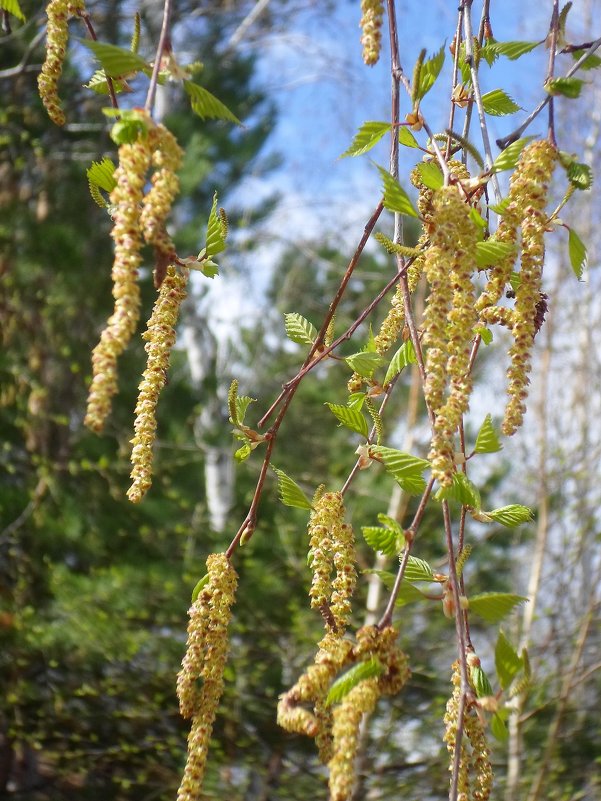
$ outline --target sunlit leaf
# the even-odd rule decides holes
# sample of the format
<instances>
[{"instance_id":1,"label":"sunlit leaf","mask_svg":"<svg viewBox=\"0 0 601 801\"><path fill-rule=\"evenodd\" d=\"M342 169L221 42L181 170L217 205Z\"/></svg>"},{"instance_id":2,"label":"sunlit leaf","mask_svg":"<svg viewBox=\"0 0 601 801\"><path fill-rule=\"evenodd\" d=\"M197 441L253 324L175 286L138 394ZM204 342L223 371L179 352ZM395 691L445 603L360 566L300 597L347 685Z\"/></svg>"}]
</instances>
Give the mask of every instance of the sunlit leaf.
<instances>
[{"instance_id":1,"label":"sunlit leaf","mask_svg":"<svg viewBox=\"0 0 601 801\"><path fill-rule=\"evenodd\" d=\"M516 166L523 148L534 138L530 136L522 138L512 143L503 150L495 160L491 168L491 172L498 172L512 169Z\"/></svg>"},{"instance_id":2,"label":"sunlit leaf","mask_svg":"<svg viewBox=\"0 0 601 801\"><path fill-rule=\"evenodd\" d=\"M505 722L499 714L496 713L491 716L490 727L491 733L499 742L505 742L508 737L508 730Z\"/></svg>"},{"instance_id":3,"label":"sunlit leaf","mask_svg":"<svg viewBox=\"0 0 601 801\"><path fill-rule=\"evenodd\" d=\"M384 189L383 203L386 208L393 212L415 217L419 216L417 212L414 208L408 196L397 180L386 170L379 166L377 166L383 181Z\"/></svg>"},{"instance_id":4,"label":"sunlit leaf","mask_svg":"<svg viewBox=\"0 0 601 801\"><path fill-rule=\"evenodd\" d=\"M314 325L301 315L297 313L287 313L285 316L285 328L287 337L297 344L312 345L316 338L318 333Z\"/></svg>"},{"instance_id":5,"label":"sunlit leaf","mask_svg":"<svg viewBox=\"0 0 601 801\"><path fill-rule=\"evenodd\" d=\"M502 450L502 445L492 423L492 416L488 413L479 431L476 440L474 451L476 453L493 453Z\"/></svg>"},{"instance_id":6,"label":"sunlit leaf","mask_svg":"<svg viewBox=\"0 0 601 801\"><path fill-rule=\"evenodd\" d=\"M203 588L209 581L210 577L208 573L207 573L198 581L193 590L191 598L191 602L194 604Z\"/></svg>"},{"instance_id":7,"label":"sunlit leaf","mask_svg":"<svg viewBox=\"0 0 601 801\"><path fill-rule=\"evenodd\" d=\"M205 256L209 260L225 250L227 233L227 225L223 213L217 213L217 207L218 199L215 191L209 217L207 227Z\"/></svg>"},{"instance_id":8,"label":"sunlit leaf","mask_svg":"<svg viewBox=\"0 0 601 801\"><path fill-rule=\"evenodd\" d=\"M482 342L487 346L491 344L493 340L493 335L491 331L487 328L483 326L479 326L474 329L475 333L480 335Z\"/></svg>"},{"instance_id":9,"label":"sunlit leaf","mask_svg":"<svg viewBox=\"0 0 601 801\"><path fill-rule=\"evenodd\" d=\"M240 120L217 98L207 90L192 81L184 80L183 83L184 89L190 98L192 110L203 119L219 119L228 121L241 125Z\"/></svg>"},{"instance_id":10,"label":"sunlit leaf","mask_svg":"<svg viewBox=\"0 0 601 801\"><path fill-rule=\"evenodd\" d=\"M25 21L25 17L19 4L18 0L0 0L0 9L4 10L11 14L17 18L21 21Z\"/></svg>"},{"instance_id":11,"label":"sunlit leaf","mask_svg":"<svg viewBox=\"0 0 601 801\"><path fill-rule=\"evenodd\" d=\"M361 376L367 378L371 378L374 372L378 367L382 366L385 362L384 358L375 352L360 352L344 358L350 368Z\"/></svg>"},{"instance_id":12,"label":"sunlit leaf","mask_svg":"<svg viewBox=\"0 0 601 801\"><path fill-rule=\"evenodd\" d=\"M489 51L498 55L503 55L511 60L515 60L519 58L523 55L530 52L543 42L511 41L508 42L496 42L488 43L486 47Z\"/></svg>"},{"instance_id":13,"label":"sunlit leaf","mask_svg":"<svg viewBox=\"0 0 601 801\"><path fill-rule=\"evenodd\" d=\"M498 242L490 239L485 241L477 242L475 255L478 268L482 269L496 264L517 250L514 244L502 242Z\"/></svg>"},{"instance_id":14,"label":"sunlit leaf","mask_svg":"<svg viewBox=\"0 0 601 801\"><path fill-rule=\"evenodd\" d=\"M470 679L478 698L490 696L494 695L493 689L485 672L480 666L470 667Z\"/></svg>"},{"instance_id":15,"label":"sunlit leaf","mask_svg":"<svg viewBox=\"0 0 601 801\"><path fill-rule=\"evenodd\" d=\"M420 493L425 488L425 481L422 476L423 472L431 466L428 461L391 448L380 446L370 446L369 451L370 457L382 462L387 472L391 474L403 489L412 494Z\"/></svg>"},{"instance_id":16,"label":"sunlit leaf","mask_svg":"<svg viewBox=\"0 0 601 801\"><path fill-rule=\"evenodd\" d=\"M79 40L83 45L92 51L107 76L115 78L137 72L151 69L150 65L141 57L135 53L108 43L100 42L89 39Z\"/></svg>"},{"instance_id":17,"label":"sunlit leaf","mask_svg":"<svg viewBox=\"0 0 601 801\"><path fill-rule=\"evenodd\" d=\"M290 507L305 509L311 509L311 503L305 494L295 481L288 476L284 471L272 466L278 480L278 489L280 498L283 504Z\"/></svg>"},{"instance_id":18,"label":"sunlit leaf","mask_svg":"<svg viewBox=\"0 0 601 801\"><path fill-rule=\"evenodd\" d=\"M503 690L507 689L517 674L523 667L523 661L519 656L502 631L500 631L497 640L495 648L495 666L500 685Z\"/></svg>"},{"instance_id":19,"label":"sunlit leaf","mask_svg":"<svg viewBox=\"0 0 601 801\"><path fill-rule=\"evenodd\" d=\"M578 98L585 83L585 81L581 79L573 77L558 77L547 80L543 86L546 92L553 96L564 96L571 99Z\"/></svg>"},{"instance_id":20,"label":"sunlit leaf","mask_svg":"<svg viewBox=\"0 0 601 801\"><path fill-rule=\"evenodd\" d=\"M357 156L366 153L374 147L391 128L390 122L368 121L363 124L354 138L350 146L340 157Z\"/></svg>"},{"instance_id":21,"label":"sunlit leaf","mask_svg":"<svg viewBox=\"0 0 601 801\"><path fill-rule=\"evenodd\" d=\"M533 518L533 513L530 508L519 504L510 505L486 512L486 515L496 522L506 527L512 528L527 522L531 522Z\"/></svg>"},{"instance_id":22,"label":"sunlit leaf","mask_svg":"<svg viewBox=\"0 0 601 801\"><path fill-rule=\"evenodd\" d=\"M508 593L483 593L469 598L469 611L481 617L489 623L498 623L510 614L515 607L527 601L526 597Z\"/></svg>"},{"instance_id":23,"label":"sunlit leaf","mask_svg":"<svg viewBox=\"0 0 601 801\"><path fill-rule=\"evenodd\" d=\"M429 582L433 581L433 571L429 564L424 560L413 556L409 556L403 577L404 579L410 582L420 582L422 581Z\"/></svg>"},{"instance_id":24,"label":"sunlit leaf","mask_svg":"<svg viewBox=\"0 0 601 801\"><path fill-rule=\"evenodd\" d=\"M387 527L365 526L362 529L363 536L366 542L373 550L381 553L387 556L397 556L404 544L404 538L399 538L398 533Z\"/></svg>"},{"instance_id":25,"label":"sunlit leaf","mask_svg":"<svg viewBox=\"0 0 601 801\"><path fill-rule=\"evenodd\" d=\"M400 126L398 135L399 143L407 147L414 148L419 148L419 144L412 133L407 126Z\"/></svg>"},{"instance_id":26,"label":"sunlit leaf","mask_svg":"<svg viewBox=\"0 0 601 801\"><path fill-rule=\"evenodd\" d=\"M324 403L336 417L342 425L366 438L368 437L369 433L367 421L360 410L343 405L339 405L330 403Z\"/></svg>"},{"instance_id":27,"label":"sunlit leaf","mask_svg":"<svg viewBox=\"0 0 601 801\"><path fill-rule=\"evenodd\" d=\"M334 682L330 688L326 698L325 705L328 706L339 702L353 689L362 681L380 676L384 668L377 658L372 656L371 658L363 662L356 664Z\"/></svg>"},{"instance_id":28,"label":"sunlit leaf","mask_svg":"<svg viewBox=\"0 0 601 801\"><path fill-rule=\"evenodd\" d=\"M384 385L388 384L408 365L417 363L415 351L412 343L410 339L403 343L395 353L388 367L384 381Z\"/></svg>"},{"instance_id":29,"label":"sunlit leaf","mask_svg":"<svg viewBox=\"0 0 601 801\"><path fill-rule=\"evenodd\" d=\"M571 228L569 228L569 234L568 245L570 262L573 270L579 281L581 279L588 260L587 249L577 233Z\"/></svg>"},{"instance_id":30,"label":"sunlit leaf","mask_svg":"<svg viewBox=\"0 0 601 801\"><path fill-rule=\"evenodd\" d=\"M422 64L419 74L419 84L417 88L414 88L413 93L417 100L421 100L433 86L441 71L445 58L445 46L443 45L433 56Z\"/></svg>"},{"instance_id":31,"label":"sunlit leaf","mask_svg":"<svg viewBox=\"0 0 601 801\"><path fill-rule=\"evenodd\" d=\"M450 486L440 488L435 495L436 500L452 500L475 509L479 509L481 505L480 494L477 488L464 472L455 472L453 476L452 482Z\"/></svg>"},{"instance_id":32,"label":"sunlit leaf","mask_svg":"<svg viewBox=\"0 0 601 801\"><path fill-rule=\"evenodd\" d=\"M597 68L601 66L601 58L597 55L593 54L588 56L580 66L580 69L589 70ZM572 51L572 55L575 61L582 57L586 51L586 49Z\"/></svg>"},{"instance_id":33,"label":"sunlit leaf","mask_svg":"<svg viewBox=\"0 0 601 801\"><path fill-rule=\"evenodd\" d=\"M508 115L520 110L520 106L502 89L496 89L487 93L482 96L482 101L485 112L492 116L503 116Z\"/></svg>"},{"instance_id":34,"label":"sunlit leaf","mask_svg":"<svg viewBox=\"0 0 601 801\"><path fill-rule=\"evenodd\" d=\"M428 189L436 190L442 187L444 183L444 178L440 169L437 163L433 161L421 162L417 165L417 169L420 175L421 181Z\"/></svg>"},{"instance_id":35,"label":"sunlit leaf","mask_svg":"<svg viewBox=\"0 0 601 801\"><path fill-rule=\"evenodd\" d=\"M87 169L86 173L89 183L94 185L105 191L110 193L117 184L114 175L116 166L110 158L106 157L99 162L92 162L92 165Z\"/></svg>"},{"instance_id":36,"label":"sunlit leaf","mask_svg":"<svg viewBox=\"0 0 601 801\"><path fill-rule=\"evenodd\" d=\"M593 172L589 165L573 161L568 166L566 170L568 179L575 188L581 190L586 190L590 189L593 183Z\"/></svg>"}]
</instances>

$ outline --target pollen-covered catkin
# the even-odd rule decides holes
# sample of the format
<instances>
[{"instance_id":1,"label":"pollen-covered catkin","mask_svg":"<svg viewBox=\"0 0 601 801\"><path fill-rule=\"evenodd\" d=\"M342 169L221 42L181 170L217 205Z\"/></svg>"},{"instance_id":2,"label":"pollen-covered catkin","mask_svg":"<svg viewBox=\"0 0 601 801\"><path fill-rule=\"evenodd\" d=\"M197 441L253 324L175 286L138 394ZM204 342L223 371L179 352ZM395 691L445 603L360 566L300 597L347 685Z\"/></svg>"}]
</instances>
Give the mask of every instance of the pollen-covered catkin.
<instances>
[{"instance_id":1,"label":"pollen-covered catkin","mask_svg":"<svg viewBox=\"0 0 601 801\"><path fill-rule=\"evenodd\" d=\"M312 608L321 609L328 630L342 634L350 616L350 601L356 582L357 576L355 566L356 558L354 536L351 525L344 523L344 507L341 493L324 493L315 505L309 520L308 529L310 544L308 560L313 573L312 585L309 593ZM332 571L336 576L331 580Z\"/></svg>"},{"instance_id":2,"label":"pollen-covered catkin","mask_svg":"<svg viewBox=\"0 0 601 801\"><path fill-rule=\"evenodd\" d=\"M156 408L160 393L166 382L171 350L176 340L175 328L182 302L186 296L186 288L188 277L188 270L179 271L173 264L168 269L143 336L146 341L147 365L141 382L135 411L134 436L131 441L133 445L131 460L133 467L131 474L132 484L127 493L129 500L135 503L139 502L150 487L152 478L153 446L156 434Z\"/></svg>"},{"instance_id":3,"label":"pollen-covered catkin","mask_svg":"<svg viewBox=\"0 0 601 801\"><path fill-rule=\"evenodd\" d=\"M474 260L477 238L476 228L469 215L469 209L463 201L456 187L445 187L436 192L433 201L431 232L431 246L425 255L425 269L430 288L424 318L424 342L427 346L425 397L435 416L434 432L430 455L433 475L444 485L451 484L453 468L453 437L463 414L467 410L472 386L469 370L470 349L477 317L474 307L474 290L471 277L475 269ZM448 395L445 400L447 381L449 385Z\"/></svg>"},{"instance_id":4,"label":"pollen-covered catkin","mask_svg":"<svg viewBox=\"0 0 601 801\"><path fill-rule=\"evenodd\" d=\"M381 47L381 40L382 36L381 32L384 12L384 5L383 0L362 0L361 5L361 10L362 14L360 24L362 31L361 43L363 47L363 59L365 64L369 66L375 65L379 58Z\"/></svg>"},{"instance_id":5,"label":"pollen-covered catkin","mask_svg":"<svg viewBox=\"0 0 601 801\"><path fill-rule=\"evenodd\" d=\"M178 679L178 694L182 715L193 718L188 741L188 753L184 773L177 796L177 801L198 801L212 729L224 685L223 677L229 646L227 633L237 585L237 574L225 554L211 554L207 560L209 580L190 609L187 650Z\"/></svg>"},{"instance_id":6,"label":"pollen-covered catkin","mask_svg":"<svg viewBox=\"0 0 601 801\"><path fill-rule=\"evenodd\" d=\"M183 152L172 133L160 123L150 133L150 143L152 150L152 164L154 171L151 180L151 188L143 199L140 221L141 228L146 242L155 248L157 260L157 272L161 271L161 267L173 262L176 255L174 244L166 229L166 220L171 210L173 202L179 191L179 180L176 174L181 167ZM159 286L163 277L156 282Z\"/></svg>"},{"instance_id":7,"label":"pollen-covered catkin","mask_svg":"<svg viewBox=\"0 0 601 801\"><path fill-rule=\"evenodd\" d=\"M62 71L68 43L68 21L70 17L84 11L84 0L51 0L46 9L47 18L46 47L46 56L38 80L39 95L51 120L58 125L65 125L65 116L60 104L58 93L58 84Z\"/></svg>"},{"instance_id":8,"label":"pollen-covered catkin","mask_svg":"<svg viewBox=\"0 0 601 801\"><path fill-rule=\"evenodd\" d=\"M545 251L544 240L547 217L545 211L548 187L557 158L557 152L547 140L540 140L532 143L524 148L519 166L519 177L521 187L520 196L523 200L521 210L522 249L519 284L517 288L512 333L515 342L509 352L511 362L508 372L509 385L507 390L509 397L502 426L503 434L512 435L522 423L526 407L525 403L531 365L531 352L537 328L537 308L539 303Z\"/></svg>"}]
</instances>

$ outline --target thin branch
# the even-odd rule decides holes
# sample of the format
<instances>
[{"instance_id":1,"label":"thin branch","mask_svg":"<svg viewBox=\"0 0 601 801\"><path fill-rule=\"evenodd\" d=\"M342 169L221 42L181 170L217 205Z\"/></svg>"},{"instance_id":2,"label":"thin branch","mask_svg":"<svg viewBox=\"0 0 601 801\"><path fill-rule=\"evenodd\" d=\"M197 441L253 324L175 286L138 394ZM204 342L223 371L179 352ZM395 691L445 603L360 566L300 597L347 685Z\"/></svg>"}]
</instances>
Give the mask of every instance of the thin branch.
<instances>
[{"instance_id":1,"label":"thin branch","mask_svg":"<svg viewBox=\"0 0 601 801\"><path fill-rule=\"evenodd\" d=\"M172 5L172 0L165 0L163 12L162 24L151 77L144 108L148 114L151 114L154 103L160 70L161 63L163 54L166 49L169 38L169 28Z\"/></svg>"},{"instance_id":2,"label":"thin branch","mask_svg":"<svg viewBox=\"0 0 601 801\"><path fill-rule=\"evenodd\" d=\"M547 74L547 82L554 76L556 48L559 30L559 0L553 0L553 8L550 26L549 56ZM554 115L554 100L552 96L549 102L548 120L549 118L549 140L552 145L556 147Z\"/></svg>"},{"instance_id":3,"label":"thin branch","mask_svg":"<svg viewBox=\"0 0 601 801\"><path fill-rule=\"evenodd\" d=\"M97 36L89 14L85 11L79 11L78 14L84 23L93 41L97 41ZM107 75L106 77L107 85L112 107L115 109L119 108L118 102L112 78Z\"/></svg>"},{"instance_id":4,"label":"thin branch","mask_svg":"<svg viewBox=\"0 0 601 801\"><path fill-rule=\"evenodd\" d=\"M5 78L10 78L15 77L24 72L25 72L31 55L40 42L44 38L46 31L43 29L36 34L27 47L19 64L14 67L3 70L0 70L0 79Z\"/></svg>"}]
</instances>

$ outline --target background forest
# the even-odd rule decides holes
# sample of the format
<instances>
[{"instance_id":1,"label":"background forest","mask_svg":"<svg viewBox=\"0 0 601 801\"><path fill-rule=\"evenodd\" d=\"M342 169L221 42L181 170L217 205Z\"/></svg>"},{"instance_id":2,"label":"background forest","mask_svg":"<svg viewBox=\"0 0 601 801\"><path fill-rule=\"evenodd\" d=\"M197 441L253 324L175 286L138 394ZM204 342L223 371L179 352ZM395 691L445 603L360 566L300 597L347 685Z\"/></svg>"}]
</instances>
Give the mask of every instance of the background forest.
<instances>
[{"instance_id":1,"label":"background forest","mask_svg":"<svg viewBox=\"0 0 601 801\"><path fill-rule=\"evenodd\" d=\"M377 200L377 177L348 173L360 199L350 208L332 185L333 205L316 192L309 206L295 193L307 143L293 137L282 91L266 67L266 56L294 34L304 41L333 18L359 20L359 3L334 0L319 6L294 0L177 3L173 31L176 51L202 63L202 85L214 92L245 123L242 129L193 117L177 89L159 87L160 112L186 152L173 233L179 252L197 252L215 189L230 216L231 242L218 279L198 278L184 309L168 384L161 399L154 485L143 503L135 507L126 500L132 415L144 357L140 336L123 358L118 399L106 431L99 438L82 427L92 348L111 308L109 219L91 200L84 171L92 161L115 151L98 110L105 102L81 87L91 73L81 47L74 46L60 89L71 112L64 130L51 125L38 98L35 79L42 59L43 9L30 0L22 0L27 22L0 33L0 688L0 795L31 801L166 801L174 798L185 759L186 723L179 717L174 685L185 645L186 611L208 554L225 548L249 505L259 465L251 459L235 467L226 393L233 377L264 411L305 355L283 336L283 315L295 310L319 326L361 230L350 228ZM550 254L546 275L550 314L541 332L526 429L478 480L489 508L519 501L535 509L534 521L513 530L481 527L481 541L466 570L477 589L519 592L531 598L503 627L515 647L528 647L534 684L514 698L508 738L493 750L497 798L595 801L601 796L601 557L600 552L601 382L598 202L593 191L584 192L569 212L590 253L584 282L574 281L564 241ZM321 625L307 606L306 514L281 506L272 476L252 543L236 557L241 589L235 609L225 694L215 730L203 797L233 801L300 801L325 797L326 778L309 744L276 726L276 700L303 670ZM412 678L403 694L378 708L365 730L357 799L415 798L436 800L447 797L448 771L441 724L455 649L452 621L419 605L408 605L402 618L401 642L411 658ZM335 363L304 381L285 421L276 462L310 492L322 481L337 487L345 480L355 443L348 429L334 427L323 400L344 404L342 367ZM568 145L599 173L600 78L587 72L587 101L563 108L557 126ZM413 503L367 470L349 504L357 532L384 510L400 521ZM372 249L364 255L337 316L342 331L392 275L390 259ZM427 451L425 413L416 401L416 375L408 369L394 398L400 421L393 437L415 453ZM131 3L104 0L88 4L101 40L128 45ZM357 625L375 613L380 602L377 579L368 575L359 590ZM502 340L491 345L479 375L478 405L499 391L488 372L504 348ZM438 565L444 553L437 519L423 525L423 557ZM142 4L142 42L155 40L163 7L151 0ZM573 37L585 41L600 4L579 3ZM344 151L359 120L344 110L335 140ZM358 39L337 43L334 75L354 58ZM385 101L369 97L361 119L387 119ZM313 84L299 102L329 103L333 95ZM496 631L477 630L483 656L491 659ZM386 566L366 545L359 556L364 570ZM326 160L328 132L316 125L316 149L323 145L316 172ZM430 51L441 46L448 30L423 34ZM147 309L154 291L150 269L141 281ZM353 104L353 67L340 84ZM385 70L374 72L364 90L387 78ZM524 30L514 39L545 36L545 21L536 34ZM530 108L527 85L519 103ZM316 45L318 69L327 59Z\"/></svg>"}]
</instances>

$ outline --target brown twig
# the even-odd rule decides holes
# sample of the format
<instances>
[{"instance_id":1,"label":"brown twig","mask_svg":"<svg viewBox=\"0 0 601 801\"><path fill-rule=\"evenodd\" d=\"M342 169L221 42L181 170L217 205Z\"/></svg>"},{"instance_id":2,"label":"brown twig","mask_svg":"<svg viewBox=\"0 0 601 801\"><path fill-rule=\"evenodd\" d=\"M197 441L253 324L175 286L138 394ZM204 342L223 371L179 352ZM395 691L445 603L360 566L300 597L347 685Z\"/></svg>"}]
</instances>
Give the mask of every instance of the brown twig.
<instances>
[{"instance_id":1,"label":"brown twig","mask_svg":"<svg viewBox=\"0 0 601 801\"><path fill-rule=\"evenodd\" d=\"M161 62L169 37L169 28L172 6L172 0L164 0L163 16L160 34L154 61L153 68L144 108L150 114L154 105L154 103L160 70Z\"/></svg>"},{"instance_id":2,"label":"brown twig","mask_svg":"<svg viewBox=\"0 0 601 801\"><path fill-rule=\"evenodd\" d=\"M548 81L553 78L554 73L556 49L559 30L559 4L558 0L553 0L553 7L549 33L549 56L546 80ZM557 146L555 134L554 109L554 100L552 96L548 104L549 136L549 141L553 146Z\"/></svg>"}]
</instances>

